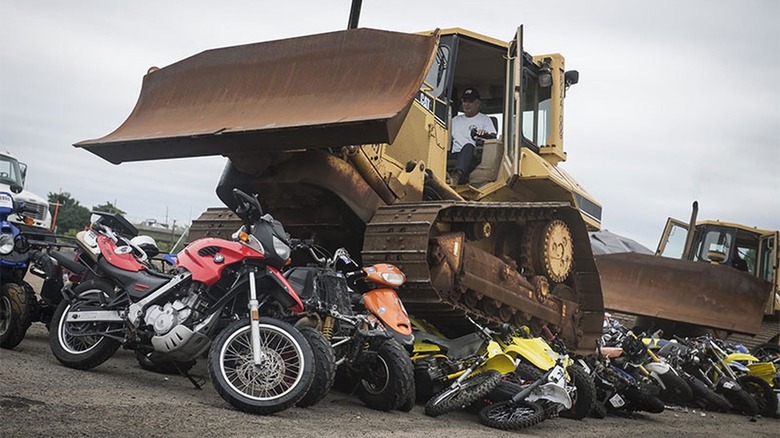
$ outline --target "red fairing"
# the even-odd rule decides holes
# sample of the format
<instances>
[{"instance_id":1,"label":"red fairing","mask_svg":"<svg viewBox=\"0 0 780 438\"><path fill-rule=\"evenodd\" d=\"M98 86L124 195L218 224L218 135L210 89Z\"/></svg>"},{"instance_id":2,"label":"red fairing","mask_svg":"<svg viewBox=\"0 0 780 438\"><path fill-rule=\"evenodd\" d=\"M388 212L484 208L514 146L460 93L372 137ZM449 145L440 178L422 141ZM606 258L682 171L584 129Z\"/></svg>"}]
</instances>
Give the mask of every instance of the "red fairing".
<instances>
[{"instance_id":1,"label":"red fairing","mask_svg":"<svg viewBox=\"0 0 780 438\"><path fill-rule=\"evenodd\" d=\"M301 313L304 309L302 302L299 297L297 292L293 287L286 279L281 272L274 268L270 266L266 267L281 283L285 285L289 294L294 300L296 304L295 304L288 309L296 313Z\"/></svg>"},{"instance_id":2,"label":"red fairing","mask_svg":"<svg viewBox=\"0 0 780 438\"><path fill-rule=\"evenodd\" d=\"M203 238L191 243L177 255L177 265L185 268L191 272L193 280L198 281L210 286L219 280L225 267L246 259L260 259L265 258L261 253L244 244L217 238ZM220 262L214 260L218 254L224 259Z\"/></svg>"},{"instance_id":3,"label":"red fairing","mask_svg":"<svg viewBox=\"0 0 780 438\"><path fill-rule=\"evenodd\" d=\"M123 270L134 272L142 271L145 267L136 260L132 253L118 254L114 251L117 247L115 243L105 235L99 234L97 238L98 246L104 258L112 265Z\"/></svg>"}]
</instances>

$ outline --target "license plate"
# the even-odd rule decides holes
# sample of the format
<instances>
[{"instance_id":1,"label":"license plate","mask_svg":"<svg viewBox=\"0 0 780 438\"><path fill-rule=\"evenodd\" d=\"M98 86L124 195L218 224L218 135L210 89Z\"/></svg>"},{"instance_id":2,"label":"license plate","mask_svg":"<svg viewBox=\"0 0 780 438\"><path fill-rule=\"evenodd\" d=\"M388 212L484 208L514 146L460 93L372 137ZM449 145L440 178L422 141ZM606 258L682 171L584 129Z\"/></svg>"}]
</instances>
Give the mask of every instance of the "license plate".
<instances>
[{"instance_id":1,"label":"license plate","mask_svg":"<svg viewBox=\"0 0 780 438\"><path fill-rule=\"evenodd\" d=\"M618 394L614 394L609 400L610 404L614 407L617 408L622 407L625 403L624 399Z\"/></svg>"}]
</instances>

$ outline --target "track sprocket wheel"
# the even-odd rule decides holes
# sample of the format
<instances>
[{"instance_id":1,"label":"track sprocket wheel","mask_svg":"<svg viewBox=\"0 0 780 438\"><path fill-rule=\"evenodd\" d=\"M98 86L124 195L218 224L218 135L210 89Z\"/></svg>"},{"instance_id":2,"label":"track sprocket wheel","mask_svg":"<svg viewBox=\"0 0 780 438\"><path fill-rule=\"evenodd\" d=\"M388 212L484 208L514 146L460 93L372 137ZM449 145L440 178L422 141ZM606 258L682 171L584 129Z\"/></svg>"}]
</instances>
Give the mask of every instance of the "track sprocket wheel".
<instances>
[{"instance_id":1,"label":"track sprocket wheel","mask_svg":"<svg viewBox=\"0 0 780 438\"><path fill-rule=\"evenodd\" d=\"M567 225L562 221L556 219L545 225L542 231L540 246L535 250L539 251L538 258L541 261L544 274L554 282L560 283L566 280L573 269L574 252L572 235Z\"/></svg>"}]
</instances>

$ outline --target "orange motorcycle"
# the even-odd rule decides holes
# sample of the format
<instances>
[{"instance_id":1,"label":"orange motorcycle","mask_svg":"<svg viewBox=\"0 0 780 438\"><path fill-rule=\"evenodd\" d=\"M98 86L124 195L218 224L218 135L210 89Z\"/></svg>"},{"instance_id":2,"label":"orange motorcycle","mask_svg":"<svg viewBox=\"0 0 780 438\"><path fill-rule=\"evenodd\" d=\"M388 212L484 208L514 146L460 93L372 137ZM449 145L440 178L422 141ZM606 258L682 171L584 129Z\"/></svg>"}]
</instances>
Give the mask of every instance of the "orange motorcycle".
<instances>
[{"instance_id":1,"label":"orange motorcycle","mask_svg":"<svg viewBox=\"0 0 780 438\"><path fill-rule=\"evenodd\" d=\"M414 370L408 351L412 348L414 339L408 315L395 290L405 282L406 277L396 266L384 263L363 267L353 260L344 248L338 249L332 256L322 247L309 240L296 240L294 248L307 250L315 262L305 266L297 266L286 271L285 277L301 295L305 307L304 316L296 315L296 327L314 327L332 344L336 365L346 381L351 382L360 399L369 407L380 410L411 410L415 399ZM323 397L330 384L324 377L318 390L310 390L314 397Z\"/></svg>"}]
</instances>

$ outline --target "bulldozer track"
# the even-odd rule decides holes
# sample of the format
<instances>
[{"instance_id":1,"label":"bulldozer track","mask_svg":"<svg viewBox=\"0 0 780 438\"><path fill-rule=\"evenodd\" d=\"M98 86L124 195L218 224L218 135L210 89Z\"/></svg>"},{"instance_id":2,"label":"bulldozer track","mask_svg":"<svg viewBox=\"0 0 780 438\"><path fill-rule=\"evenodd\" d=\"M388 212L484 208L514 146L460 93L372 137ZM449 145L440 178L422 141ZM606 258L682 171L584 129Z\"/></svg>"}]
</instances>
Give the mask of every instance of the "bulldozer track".
<instances>
[{"instance_id":1,"label":"bulldozer track","mask_svg":"<svg viewBox=\"0 0 780 438\"><path fill-rule=\"evenodd\" d=\"M465 316L469 315L491 323L534 326L541 322L550 322L556 325L572 325L568 341L575 345L593 343L600 334L603 308L598 274L592 260L587 232L568 203L466 202L449 202L398 204L380 208L366 227L362 256L364 264L394 263L407 275L407 281L399 294L409 313L416 318L425 319L453 336L474 331ZM572 224L576 265L565 283L575 292L565 300L550 296L539 297L538 288L525 279L537 275L530 263L532 247L527 234L537 226L557 219ZM490 255L472 247L477 241L463 233L463 267L459 268L452 288L442 287L432 273L435 268L436 239L441 237L447 246L449 236L485 223L496 230L509 223L517 227L518 234L507 237L511 245L518 248L514 261L499 260L500 254ZM505 277L507 265L515 269L514 276L506 287L494 286ZM469 267L470 257L476 262ZM491 272L495 267L496 275Z\"/></svg>"}]
</instances>

